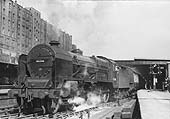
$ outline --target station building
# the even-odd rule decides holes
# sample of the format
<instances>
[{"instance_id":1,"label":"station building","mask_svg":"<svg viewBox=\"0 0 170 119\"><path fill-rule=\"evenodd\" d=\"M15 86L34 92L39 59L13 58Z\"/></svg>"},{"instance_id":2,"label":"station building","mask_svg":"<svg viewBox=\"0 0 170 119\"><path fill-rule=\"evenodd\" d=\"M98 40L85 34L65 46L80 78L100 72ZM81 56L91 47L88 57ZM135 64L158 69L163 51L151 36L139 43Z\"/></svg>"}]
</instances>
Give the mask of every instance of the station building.
<instances>
[{"instance_id":1,"label":"station building","mask_svg":"<svg viewBox=\"0 0 170 119\"><path fill-rule=\"evenodd\" d=\"M45 43L45 42L47 39L47 21L43 20L44 19L41 19L40 32L40 43Z\"/></svg>"},{"instance_id":2,"label":"station building","mask_svg":"<svg viewBox=\"0 0 170 119\"><path fill-rule=\"evenodd\" d=\"M17 13L17 36L18 50L20 54L27 54L28 52L32 47L33 31L33 22L32 13L28 10L19 5L16 6L18 6Z\"/></svg>"},{"instance_id":3,"label":"station building","mask_svg":"<svg viewBox=\"0 0 170 119\"><path fill-rule=\"evenodd\" d=\"M59 33L60 31L59 35L60 33L59 37L59 41L61 45L61 48L67 51L71 51L72 49L72 36L65 32L60 30Z\"/></svg>"},{"instance_id":4,"label":"station building","mask_svg":"<svg viewBox=\"0 0 170 119\"><path fill-rule=\"evenodd\" d=\"M142 89L143 88L160 89L161 89L161 90L165 88L165 84L167 79L170 79L170 60L160 59L135 59L133 60L115 60L115 62L119 63L117 64L123 65L134 68L136 71L140 72L145 80L143 81L143 85Z\"/></svg>"},{"instance_id":5,"label":"station building","mask_svg":"<svg viewBox=\"0 0 170 119\"><path fill-rule=\"evenodd\" d=\"M14 51L18 50L16 49L17 45L16 36L17 28L16 30L17 18L17 6L16 2L14 2L10 0L1 0L0 3L0 43L1 48L8 50Z\"/></svg>"},{"instance_id":6,"label":"station building","mask_svg":"<svg viewBox=\"0 0 170 119\"><path fill-rule=\"evenodd\" d=\"M29 7L25 9L28 9L32 14L33 24L33 28L32 26L33 30L32 28L33 32L32 47L34 47L36 45L41 43L40 38L41 40L40 36L40 32L41 18L41 13L37 10L31 7Z\"/></svg>"}]
</instances>

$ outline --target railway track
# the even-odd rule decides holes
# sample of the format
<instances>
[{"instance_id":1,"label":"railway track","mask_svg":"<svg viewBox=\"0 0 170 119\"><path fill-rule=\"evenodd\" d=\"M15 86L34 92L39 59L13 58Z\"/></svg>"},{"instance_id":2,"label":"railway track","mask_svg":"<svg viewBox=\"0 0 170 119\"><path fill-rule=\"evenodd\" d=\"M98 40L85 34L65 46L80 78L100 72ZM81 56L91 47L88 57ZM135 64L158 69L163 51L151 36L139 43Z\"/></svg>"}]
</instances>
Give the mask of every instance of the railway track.
<instances>
[{"instance_id":1,"label":"railway track","mask_svg":"<svg viewBox=\"0 0 170 119\"><path fill-rule=\"evenodd\" d=\"M114 106L116 106L116 103L112 102L108 102L110 103L104 103L96 106L90 107L90 108L79 111L74 111L64 112L60 112L53 114L49 114L37 116L39 115L37 113L26 115L23 114L18 112L16 113L11 114L9 113L5 113L8 111L4 111L4 114L0 114L0 119L50 119L48 118L55 119L89 119L90 117L90 113L101 110Z\"/></svg>"},{"instance_id":2,"label":"railway track","mask_svg":"<svg viewBox=\"0 0 170 119\"><path fill-rule=\"evenodd\" d=\"M70 112L58 113L54 114L53 117L55 119L72 119L70 118L76 119L74 118L83 119L89 119L92 112L93 112L93 113L98 111L101 110L112 107L118 105L114 102L110 102L108 103L103 103L93 107L90 107L90 108L79 111Z\"/></svg>"},{"instance_id":3,"label":"railway track","mask_svg":"<svg viewBox=\"0 0 170 119\"><path fill-rule=\"evenodd\" d=\"M0 114L0 119L92 119L97 116L94 116L97 115L99 117L94 119L105 119L106 119L108 115L113 115L113 110L114 110L122 105L127 102L128 102L128 100L124 100L119 103L121 104L119 104L115 102L111 102L99 104L95 106L89 106L88 108L84 108L84 109L81 107L76 111L58 112L54 114L51 114L41 115L37 113L29 114L30 115L25 115L21 113L18 107L13 107L6 109L4 108ZM16 111L11 111L15 109ZM98 114L100 114L99 116Z\"/></svg>"}]
</instances>

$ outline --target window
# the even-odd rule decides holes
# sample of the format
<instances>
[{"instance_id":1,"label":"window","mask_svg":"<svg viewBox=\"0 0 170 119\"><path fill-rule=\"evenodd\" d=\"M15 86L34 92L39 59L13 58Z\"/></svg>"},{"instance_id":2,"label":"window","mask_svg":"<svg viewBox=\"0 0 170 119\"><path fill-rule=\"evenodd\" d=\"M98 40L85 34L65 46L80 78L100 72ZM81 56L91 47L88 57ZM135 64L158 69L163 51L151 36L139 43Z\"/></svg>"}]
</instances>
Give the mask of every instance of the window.
<instances>
[{"instance_id":1,"label":"window","mask_svg":"<svg viewBox=\"0 0 170 119\"><path fill-rule=\"evenodd\" d=\"M8 14L9 18L11 15L11 11L9 11Z\"/></svg>"},{"instance_id":2,"label":"window","mask_svg":"<svg viewBox=\"0 0 170 119\"><path fill-rule=\"evenodd\" d=\"M5 8L3 8L3 12L5 15Z\"/></svg>"},{"instance_id":3,"label":"window","mask_svg":"<svg viewBox=\"0 0 170 119\"><path fill-rule=\"evenodd\" d=\"M12 31L12 37L14 37L14 31Z\"/></svg>"},{"instance_id":4,"label":"window","mask_svg":"<svg viewBox=\"0 0 170 119\"><path fill-rule=\"evenodd\" d=\"M2 30L2 34L5 34L5 28L3 26Z\"/></svg>"},{"instance_id":5,"label":"window","mask_svg":"<svg viewBox=\"0 0 170 119\"><path fill-rule=\"evenodd\" d=\"M9 9L11 9L11 3L9 3Z\"/></svg>"},{"instance_id":6,"label":"window","mask_svg":"<svg viewBox=\"0 0 170 119\"><path fill-rule=\"evenodd\" d=\"M11 34L10 30L8 28L8 36L12 35Z\"/></svg>"},{"instance_id":7,"label":"window","mask_svg":"<svg viewBox=\"0 0 170 119\"><path fill-rule=\"evenodd\" d=\"M8 21L8 27L12 26L11 25L11 21L9 19Z\"/></svg>"},{"instance_id":8,"label":"window","mask_svg":"<svg viewBox=\"0 0 170 119\"><path fill-rule=\"evenodd\" d=\"M9 29L8 30L8 35L9 37L11 33Z\"/></svg>"},{"instance_id":9,"label":"window","mask_svg":"<svg viewBox=\"0 0 170 119\"><path fill-rule=\"evenodd\" d=\"M22 19L25 20L25 17L23 15Z\"/></svg>"},{"instance_id":10,"label":"window","mask_svg":"<svg viewBox=\"0 0 170 119\"><path fill-rule=\"evenodd\" d=\"M3 24L5 24L5 17L3 17Z\"/></svg>"},{"instance_id":11,"label":"window","mask_svg":"<svg viewBox=\"0 0 170 119\"><path fill-rule=\"evenodd\" d=\"M20 30L20 25L18 23L18 30Z\"/></svg>"},{"instance_id":12,"label":"window","mask_svg":"<svg viewBox=\"0 0 170 119\"><path fill-rule=\"evenodd\" d=\"M5 6L5 4L6 0L3 0L3 6Z\"/></svg>"}]
</instances>

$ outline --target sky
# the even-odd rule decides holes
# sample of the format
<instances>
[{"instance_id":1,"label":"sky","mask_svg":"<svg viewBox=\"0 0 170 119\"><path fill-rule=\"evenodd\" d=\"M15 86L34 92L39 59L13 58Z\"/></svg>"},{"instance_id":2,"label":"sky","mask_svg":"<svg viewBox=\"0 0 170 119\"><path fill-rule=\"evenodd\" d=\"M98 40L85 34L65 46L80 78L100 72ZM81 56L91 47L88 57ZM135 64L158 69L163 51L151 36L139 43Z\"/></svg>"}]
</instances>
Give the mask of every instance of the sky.
<instances>
[{"instance_id":1,"label":"sky","mask_svg":"<svg viewBox=\"0 0 170 119\"><path fill-rule=\"evenodd\" d=\"M18 4L19 4L25 7L33 7L41 12L41 17L46 20L52 24L56 27L61 29L72 35L73 39L73 43L77 45L77 47L83 50L83 54L89 56L95 55L99 55L107 57L113 59L132 59L136 58L163 59L170 59L170 0L161 1L157 0L148 1L144 0L136 1L127 1L107 0L103 1L97 0L92 1L88 0L87 1L83 0L17 0Z\"/></svg>"}]
</instances>

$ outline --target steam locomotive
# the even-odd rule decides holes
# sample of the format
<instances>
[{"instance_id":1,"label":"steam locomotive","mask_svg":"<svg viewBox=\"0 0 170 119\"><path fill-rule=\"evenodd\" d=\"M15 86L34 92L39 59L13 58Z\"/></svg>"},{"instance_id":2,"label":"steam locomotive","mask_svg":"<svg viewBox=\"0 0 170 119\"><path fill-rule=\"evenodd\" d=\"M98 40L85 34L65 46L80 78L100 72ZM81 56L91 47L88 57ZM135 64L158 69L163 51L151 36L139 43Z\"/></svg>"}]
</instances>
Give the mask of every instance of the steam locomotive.
<instances>
[{"instance_id":1,"label":"steam locomotive","mask_svg":"<svg viewBox=\"0 0 170 119\"><path fill-rule=\"evenodd\" d=\"M129 89L136 89L139 82L139 74L127 67L119 65L112 60L101 56L94 56L90 57L84 56L77 50L71 52L65 51L59 47L58 43L51 41L50 45L44 44L39 44L32 48L28 55L24 55L22 54L19 58L19 72L17 86L13 89L8 92L10 97L16 97L18 104L21 108L24 113L29 113L41 110L45 113L50 113L62 110L62 106L65 108L69 109L72 107L68 102L68 100L77 96L84 97L82 98L87 99L87 94L90 92L95 92L95 94L100 96L102 102L107 102L110 100L112 100L115 95L115 93L118 89L122 91L126 96Z\"/></svg>"}]
</instances>

